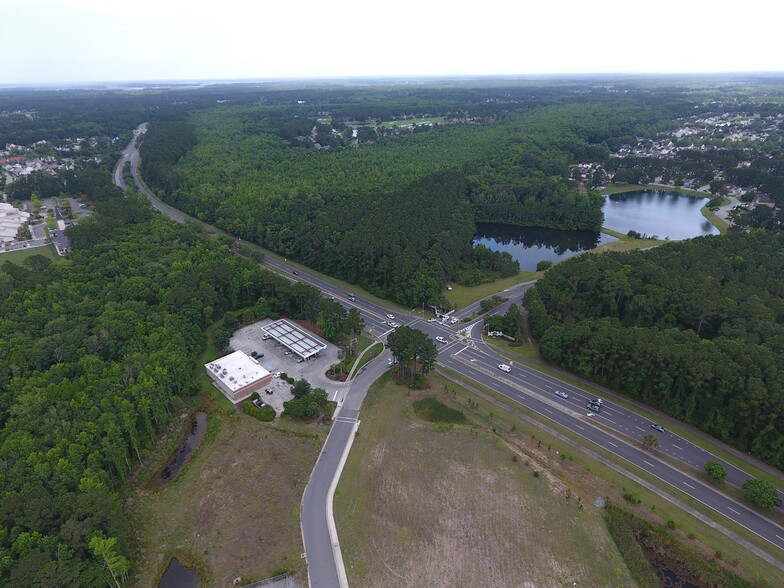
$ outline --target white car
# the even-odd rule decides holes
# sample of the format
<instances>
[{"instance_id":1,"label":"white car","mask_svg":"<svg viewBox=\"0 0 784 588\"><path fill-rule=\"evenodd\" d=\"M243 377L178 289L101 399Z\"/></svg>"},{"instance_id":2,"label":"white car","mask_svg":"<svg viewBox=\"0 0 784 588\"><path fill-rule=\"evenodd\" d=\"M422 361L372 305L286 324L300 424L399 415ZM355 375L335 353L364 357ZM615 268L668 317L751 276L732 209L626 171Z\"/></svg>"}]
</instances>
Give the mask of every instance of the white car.
<instances>
[{"instance_id":1,"label":"white car","mask_svg":"<svg viewBox=\"0 0 784 588\"><path fill-rule=\"evenodd\" d=\"M510 366L506 364L499 364L498 367L499 370L503 371L508 373L511 372L511 366Z\"/></svg>"},{"instance_id":2,"label":"white car","mask_svg":"<svg viewBox=\"0 0 784 588\"><path fill-rule=\"evenodd\" d=\"M389 319L393 320L395 318L394 315L390 314L388 314L385 316Z\"/></svg>"},{"instance_id":3,"label":"white car","mask_svg":"<svg viewBox=\"0 0 784 588\"><path fill-rule=\"evenodd\" d=\"M450 322L450 324L454 324L458 323L459 318L452 318Z\"/></svg>"},{"instance_id":4,"label":"white car","mask_svg":"<svg viewBox=\"0 0 784 588\"><path fill-rule=\"evenodd\" d=\"M279 378L281 374L281 372L277 371L272 374L274 378Z\"/></svg>"},{"instance_id":5,"label":"white car","mask_svg":"<svg viewBox=\"0 0 784 588\"><path fill-rule=\"evenodd\" d=\"M569 398L569 396L567 392L559 390L556 390L554 394L562 398L567 399Z\"/></svg>"},{"instance_id":6,"label":"white car","mask_svg":"<svg viewBox=\"0 0 784 588\"><path fill-rule=\"evenodd\" d=\"M399 324L398 324L394 322L390 322L389 325L390 327L394 329L399 327Z\"/></svg>"},{"instance_id":7,"label":"white car","mask_svg":"<svg viewBox=\"0 0 784 588\"><path fill-rule=\"evenodd\" d=\"M431 323L435 323L439 322L438 319L434 318L431 318L427 320Z\"/></svg>"},{"instance_id":8,"label":"white car","mask_svg":"<svg viewBox=\"0 0 784 588\"><path fill-rule=\"evenodd\" d=\"M445 344L447 343L447 341L444 337L438 336L436 337L436 341L440 343Z\"/></svg>"}]
</instances>

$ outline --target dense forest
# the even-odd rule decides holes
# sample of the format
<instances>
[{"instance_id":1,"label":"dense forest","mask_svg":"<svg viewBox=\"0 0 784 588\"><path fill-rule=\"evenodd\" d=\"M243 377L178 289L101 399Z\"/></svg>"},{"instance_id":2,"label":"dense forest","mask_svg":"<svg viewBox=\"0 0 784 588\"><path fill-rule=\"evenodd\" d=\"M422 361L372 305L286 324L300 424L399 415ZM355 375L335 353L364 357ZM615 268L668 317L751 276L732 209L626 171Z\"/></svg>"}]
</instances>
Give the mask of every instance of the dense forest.
<instances>
[{"instance_id":1,"label":"dense forest","mask_svg":"<svg viewBox=\"0 0 784 588\"><path fill-rule=\"evenodd\" d=\"M193 392L196 359L203 347L204 328L232 308L251 306L258 316L284 315L317 320L321 293L313 287L292 283L234 254L216 239L207 239L192 227L177 225L152 212L145 200L131 196L98 201L95 216L68 230L73 252L68 258L52 263L42 256L31 256L22 267L6 261L0 268L0 532L0 585L103 586L112 571L121 575L127 568L127 530L119 492L127 475L143 460L180 403L179 397Z\"/></svg>"},{"instance_id":2,"label":"dense forest","mask_svg":"<svg viewBox=\"0 0 784 588\"><path fill-rule=\"evenodd\" d=\"M784 468L784 255L784 233L758 230L751 233L736 232L720 237L706 237L661 246L649 251L580 256L553 267L526 296L525 305L529 313L532 334L539 339L542 357L581 376L616 389L691 424L745 452L749 452L780 469Z\"/></svg>"},{"instance_id":3,"label":"dense forest","mask_svg":"<svg viewBox=\"0 0 784 588\"><path fill-rule=\"evenodd\" d=\"M566 87L519 84L465 88L391 88L266 90L257 105L225 105L191 111L179 120L153 124L141 147L144 178L165 201L229 232L406 305L443 302L441 292L447 280L473 284L515 272L510 260L498 259L481 267L470 247L476 221L513 225L598 231L602 224L602 196L570 179L570 164L608 157L611 144L636 133L654 133L671 125L675 114L695 107L684 100L667 101L638 91L628 95L578 83ZM417 124L414 117L440 117L440 123ZM425 252L424 264L414 263L412 252ZM407 124L388 127L384 119Z\"/></svg>"}]
</instances>

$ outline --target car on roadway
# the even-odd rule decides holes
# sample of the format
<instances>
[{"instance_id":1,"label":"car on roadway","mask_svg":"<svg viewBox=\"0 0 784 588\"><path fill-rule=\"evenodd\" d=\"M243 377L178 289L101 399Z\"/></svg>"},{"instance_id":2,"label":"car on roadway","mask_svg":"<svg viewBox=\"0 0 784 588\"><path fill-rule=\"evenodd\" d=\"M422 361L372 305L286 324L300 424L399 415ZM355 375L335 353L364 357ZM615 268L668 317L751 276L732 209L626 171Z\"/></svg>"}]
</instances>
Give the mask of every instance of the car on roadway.
<instances>
[{"instance_id":1,"label":"car on roadway","mask_svg":"<svg viewBox=\"0 0 784 588\"><path fill-rule=\"evenodd\" d=\"M600 412L601 410L601 404L598 403L592 400L587 403L587 408L593 411L594 412Z\"/></svg>"},{"instance_id":2,"label":"car on roadway","mask_svg":"<svg viewBox=\"0 0 784 588\"><path fill-rule=\"evenodd\" d=\"M394 329L399 327L400 326L398 323L392 322L388 322L389 326Z\"/></svg>"},{"instance_id":3,"label":"car on roadway","mask_svg":"<svg viewBox=\"0 0 784 588\"><path fill-rule=\"evenodd\" d=\"M267 388L264 390L266 394L271 395L273 394L274 390L271 388Z\"/></svg>"},{"instance_id":4,"label":"car on roadway","mask_svg":"<svg viewBox=\"0 0 784 588\"><path fill-rule=\"evenodd\" d=\"M511 372L511 366L510 366L506 364L499 364L498 367L498 369L507 373Z\"/></svg>"},{"instance_id":5,"label":"car on roadway","mask_svg":"<svg viewBox=\"0 0 784 588\"><path fill-rule=\"evenodd\" d=\"M291 274L295 275L299 275L298 271L295 270L291 272L293 273Z\"/></svg>"},{"instance_id":6,"label":"car on roadway","mask_svg":"<svg viewBox=\"0 0 784 588\"><path fill-rule=\"evenodd\" d=\"M450 320L450 324L454 324L458 323L459 319L455 317Z\"/></svg>"},{"instance_id":7,"label":"car on roadway","mask_svg":"<svg viewBox=\"0 0 784 588\"><path fill-rule=\"evenodd\" d=\"M559 390L556 390L554 394L564 399L568 399L569 398L569 394L567 392Z\"/></svg>"},{"instance_id":8,"label":"car on roadway","mask_svg":"<svg viewBox=\"0 0 784 588\"><path fill-rule=\"evenodd\" d=\"M394 320L395 316L391 314L387 314L386 317L389 319Z\"/></svg>"},{"instance_id":9,"label":"car on roadway","mask_svg":"<svg viewBox=\"0 0 784 588\"><path fill-rule=\"evenodd\" d=\"M439 322L438 319L434 318L431 318L427 320L431 323L435 323Z\"/></svg>"},{"instance_id":10,"label":"car on roadway","mask_svg":"<svg viewBox=\"0 0 784 588\"><path fill-rule=\"evenodd\" d=\"M447 342L447 341L444 337L438 336L435 338L437 342L444 344L448 343Z\"/></svg>"},{"instance_id":11,"label":"car on roadway","mask_svg":"<svg viewBox=\"0 0 784 588\"><path fill-rule=\"evenodd\" d=\"M652 423L651 426L652 428L661 433L665 433L665 429L660 425L656 423Z\"/></svg>"}]
</instances>

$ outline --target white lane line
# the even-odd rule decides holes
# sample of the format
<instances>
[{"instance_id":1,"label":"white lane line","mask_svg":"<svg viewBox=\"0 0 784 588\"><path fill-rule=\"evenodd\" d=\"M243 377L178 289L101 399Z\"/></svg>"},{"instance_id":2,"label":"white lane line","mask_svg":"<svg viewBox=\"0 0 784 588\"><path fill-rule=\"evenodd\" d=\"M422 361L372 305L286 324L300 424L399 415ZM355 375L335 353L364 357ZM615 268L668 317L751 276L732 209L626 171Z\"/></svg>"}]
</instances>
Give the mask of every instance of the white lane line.
<instances>
[{"instance_id":1,"label":"white lane line","mask_svg":"<svg viewBox=\"0 0 784 588\"><path fill-rule=\"evenodd\" d=\"M575 425L575 427L581 429L581 430L585 430L584 427L583 427L579 425Z\"/></svg>"},{"instance_id":2,"label":"white lane line","mask_svg":"<svg viewBox=\"0 0 784 588\"><path fill-rule=\"evenodd\" d=\"M646 430L640 427L635 425L635 428L639 430L644 432Z\"/></svg>"},{"instance_id":3,"label":"white lane line","mask_svg":"<svg viewBox=\"0 0 784 588\"><path fill-rule=\"evenodd\" d=\"M684 485L692 489L695 489L695 487L685 482L683 482Z\"/></svg>"},{"instance_id":4,"label":"white lane line","mask_svg":"<svg viewBox=\"0 0 784 588\"><path fill-rule=\"evenodd\" d=\"M618 444L617 446L615 443L608 441L608 444L613 446L614 447L618 448Z\"/></svg>"},{"instance_id":5,"label":"white lane line","mask_svg":"<svg viewBox=\"0 0 784 588\"><path fill-rule=\"evenodd\" d=\"M458 355L467 349L468 349L468 347L464 347L459 351L453 354L453 357Z\"/></svg>"},{"instance_id":6,"label":"white lane line","mask_svg":"<svg viewBox=\"0 0 784 588\"><path fill-rule=\"evenodd\" d=\"M740 513L736 510L730 507L726 507L729 508L727 509L739 515L742 514Z\"/></svg>"},{"instance_id":7,"label":"white lane line","mask_svg":"<svg viewBox=\"0 0 784 588\"><path fill-rule=\"evenodd\" d=\"M617 424L616 422L610 419L605 417L608 422L615 424Z\"/></svg>"},{"instance_id":8,"label":"white lane line","mask_svg":"<svg viewBox=\"0 0 784 588\"><path fill-rule=\"evenodd\" d=\"M546 408L543 408L544 411L549 413L552 414L553 414L552 411Z\"/></svg>"},{"instance_id":9,"label":"white lane line","mask_svg":"<svg viewBox=\"0 0 784 588\"><path fill-rule=\"evenodd\" d=\"M680 447L674 444L673 443L673 447L679 450L683 451L683 448Z\"/></svg>"},{"instance_id":10,"label":"white lane line","mask_svg":"<svg viewBox=\"0 0 784 588\"><path fill-rule=\"evenodd\" d=\"M782 537L777 534L775 536L779 539L783 541L784 541L784 537Z\"/></svg>"},{"instance_id":11,"label":"white lane line","mask_svg":"<svg viewBox=\"0 0 784 588\"><path fill-rule=\"evenodd\" d=\"M651 467L655 467L654 464L650 463L645 460L642 461Z\"/></svg>"}]
</instances>

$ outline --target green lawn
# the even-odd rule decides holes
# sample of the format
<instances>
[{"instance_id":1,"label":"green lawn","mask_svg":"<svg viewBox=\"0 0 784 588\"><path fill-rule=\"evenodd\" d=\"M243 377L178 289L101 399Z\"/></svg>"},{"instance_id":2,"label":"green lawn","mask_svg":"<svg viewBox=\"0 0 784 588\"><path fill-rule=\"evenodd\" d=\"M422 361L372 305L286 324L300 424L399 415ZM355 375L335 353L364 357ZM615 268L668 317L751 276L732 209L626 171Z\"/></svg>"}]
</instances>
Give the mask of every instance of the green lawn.
<instances>
[{"instance_id":1,"label":"green lawn","mask_svg":"<svg viewBox=\"0 0 784 588\"><path fill-rule=\"evenodd\" d=\"M25 249L11 252L4 252L4 250L0 249L0 264L10 261L12 263L19 265L23 265L24 260L34 255L42 255L54 261L55 260L62 259L62 257L57 254L53 245Z\"/></svg>"},{"instance_id":2,"label":"green lawn","mask_svg":"<svg viewBox=\"0 0 784 588\"><path fill-rule=\"evenodd\" d=\"M633 191L650 190L662 190L681 194L701 197L706 198L710 198L711 194L694 190L688 188L653 184L632 185L626 184L619 184L615 185L611 185L601 191L603 195L609 195Z\"/></svg>"},{"instance_id":3,"label":"green lawn","mask_svg":"<svg viewBox=\"0 0 784 588\"><path fill-rule=\"evenodd\" d=\"M445 293L446 297L453 306L457 309L463 308L477 301L493 294L499 293L503 296L502 291L508 288L527 281L541 277L544 272L527 272L523 271L514 276L508 278L504 278L488 283L470 287L462 286L457 284L453 285L452 290Z\"/></svg>"}]
</instances>

